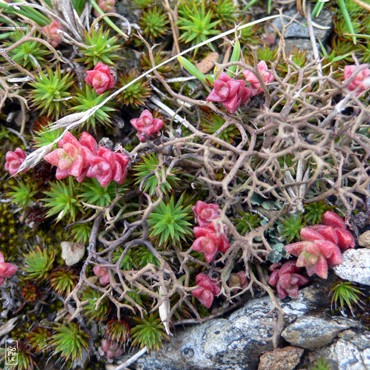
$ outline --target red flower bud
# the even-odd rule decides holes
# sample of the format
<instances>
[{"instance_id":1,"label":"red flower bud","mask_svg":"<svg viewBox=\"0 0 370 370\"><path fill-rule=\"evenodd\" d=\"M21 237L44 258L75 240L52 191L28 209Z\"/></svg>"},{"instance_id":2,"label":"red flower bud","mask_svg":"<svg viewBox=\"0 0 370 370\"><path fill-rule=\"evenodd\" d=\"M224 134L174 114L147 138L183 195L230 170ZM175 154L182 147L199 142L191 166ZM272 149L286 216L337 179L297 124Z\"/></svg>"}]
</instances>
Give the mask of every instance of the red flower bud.
<instances>
[{"instance_id":1,"label":"red flower bud","mask_svg":"<svg viewBox=\"0 0 370 370\"><path fill-rule=\"evenodd\" d=\"M146 136L150 137L158 133L160 129L164 126L163 120L153 117L152 113L148 110L144 110L141 114L139 118L135 118L130 120L131 125L137 130L137 136L141 142L145 142Z\"/></svg>"},{"instance_id":2,"label":"red flower bud","mask_svg":"<svg viewBox=\"0 0 370 370\"><path fill-rule=\"evenodd\" d=\"M197 219L198 224L202 227L204 226L208 226L212 221L213 220L218 218L220 214L218 205L213 203L209 204L200 200L198 201L197 201L195 206L192 208L195 215Z\"/></svg>"},{"instance_id":3,"label":"red flower bud","mask_svg":"<svg viewBox=\"0 0 370 370\"><path fill-rule=\"evenodd\" d=\"M98 62L94 69L86 72L86 76L85 81L88 85L92 86L98 94L102 94L107 90L112 89L115 85L115 80L111 72L110 67L101 62Z\"/></svg>"},{"instance_id":4,"label":"red flower bud","mask_svg":"<svg viewBox=\"0 0 370 370\"><path fill-rule=\"evenodd\" d=\"M55 47L54 48L58 46L61 41L61 37L58 33L58 31L62 29L62 27L58 20L53 20L49 25L42 27L42 31L46 36L51 46Z\"/></svg>"},{"instance_id":5,"label":"red flower bud","mask_svg":"<svg viewBox=\"0 0 370 370\"><path fill-rule=\"evenodd\" d=\"M17 266L11 263L9 263L5 262L3 253L1 251L0 254L0 286L4 283L5 279L14 275L16 272L18 268Z\"/></svg>"},{"instance_id":6,"label":"red flower bud","mask_svg":"<svg viewBox=\"0 0 370 370\"><path fill-rule=\"evenodd\" d=\"M18 148L14 151L9 151L6 153L6 157L5 170L6 170L11 174L9 175L14 175L18 173L20 167L26 158L26 154L22 149Z\"/></svg>"},{"instance_id":7,"label":"red flower bud","mask_svg":"<svg viewBox=\"0 0 370 370\"><path fill-rule=\"evenodd\" d=\"M215 80L213 89L207 98L207 101L216 102L221 102L230 113L236 112L239 107L243 104L247 102L252 94L251 90L245 87L245 82L242 80L236 80L229 77L226 73L222 72L218 80Z\"/></svg>"}]
</instances>

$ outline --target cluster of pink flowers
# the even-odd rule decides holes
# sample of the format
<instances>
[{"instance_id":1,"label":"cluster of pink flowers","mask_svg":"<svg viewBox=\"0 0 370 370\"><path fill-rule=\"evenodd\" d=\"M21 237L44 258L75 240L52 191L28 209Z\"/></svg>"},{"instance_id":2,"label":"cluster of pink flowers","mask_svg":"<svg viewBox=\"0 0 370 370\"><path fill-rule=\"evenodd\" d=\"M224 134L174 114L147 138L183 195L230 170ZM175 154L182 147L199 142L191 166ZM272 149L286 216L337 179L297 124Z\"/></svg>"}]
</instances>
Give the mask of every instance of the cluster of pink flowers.
<instances>
[{"instance_id":1,"label":"cluster of pink flowers","mask_svg":"<svg viewBox=\"0 0 370 370\"><path fill-rule=\"evenodd\" d=\"M5 279L14 275L18 269L17 266L11 263L9 263L5 262L4 256L2 252L0 252L0 286L4 283Z\"/></svg>"},{"instance_id":2,"label":"cluster of pink flowers","mask_svg":"<svg viewBox=\"0 0 370 370\"><path fill-rule=\"evenodd\" d=\"M5 168L10 174L10 175L14 175L18 173L20 167L26 158L27 155L26 155L25 151L20 148L18 148L14 151L9 151L6 153L6 157Z\"/></svg>"},{"instance_id":3,"label":"cluster of pink flowers","mask_svg":"<svg viewBox=\"0 0 370 370\"><path fill-rule=\"evenodd\" d=\"M344 220L333 211L328 211L323 214L322 224L301 228L301 242L293 243L285 246L285 250L298 258L296 262L296 267L305 267L308 275L311 276L315 274L326 280L328 273L328 267L339 265L342 261L341 249L345 250L349 248L354 248L355 244L354 238L346 228Z\"/></svg>"},{"instance_id":4,"label":"cluster of pink flowers","mask_svg":"<svg viewBox=\"0 0 370 370\"><path fill-rule=\"evenodd\" d=\"M114 87L116 82L114 77L112 74L110 67L99 61L93 69L86 72L86 76L85 81L89 86L92 86L99 95L110 89Z\"/></svg>"},{"instance_id":5,"label":"cluster of pink flowers","mask_svg":"<svg viewBox=\"0 0 370 370\"><path fill-rule=\"evenodd\" d=\"M109 284L110 283L110 279L109 272L107 268L100 265L97 265L93 267L93 271L95 275L99 277L99 283L103 286L105 286Z\"/></svg>"},{"instance_id":6,"label":"cluster of pink flowers","mask_svg":"<svg viewBox=\"0 0 370 370\"><path fill-rule=\"evenodd\" d=\"M123 183L126 177L129 161L129 157L124 154L114 152L105 147L98 146L96 141L88 132L83 132L78 141L71 133L66 132L62 139L58 143L59 148L46 155L44 159L48 162L57 167L56 178L60 180L69 176L75 176L78 182L82 182L87 177L92 178L96 178L103 187L107 186L113 180L119 184Z\"/></svg>"},{"instance_id":7,"label":"cluster of pink flowers","mask_svg":"<svg viewBox=\"0 0 370 370\"><path fill-rule=\"evenodd\" d=\"M141 142L145 142L147 137L149 138L158 133L160 129L164 126L164 121L158 118L154 118L152 114L149 110L144 110L141 114L139 118L135 118L130 120L131 125L137 130L137 136Z\"/></svg>"},{"instance_id":8,"label":"cluster of pink flowers","mask_svg":"<svg viewBox=\"0 0 370 370\"><path fill-rule=\"evenodd\" d=\"M298 288L308 283L309 279L303 275L299 274L300 268L296 266L296 261L288 261L283 264L281 263L275 263L270 266L271 275L270 275L268 283L272 286L276 288L278 295L281 300L289 296L293 298L297 297L298 293Z\"/></svg>"},{"instance_id":9,"label":"cluster of pink flowers","mask_svg":"<svg viewBox=\"0 0 370 370\"><path fill-rule=\"evenodd\" d=\"M219 207L217 204L208 204L202 201L198 201L193 209L193 210L200 227L194 227L193 231L196 238L192 245L192 249L199 252L204 253L206 262L209 263L213 260L217 252L225 253L230 247L229 241L222 229L222 225L213 223L220 216Z\"/></svg>"},{"instance_id":10,"label":"cluster of pink flowers","mask_svg":"<svg viewBox=\"0 0 370 370\"><path fill-rule=\"evenodd\" d=\"M261 85L256 75L252 72L246 70L242 72L246 80L234 79L227 75L226 73L222 72L219 78L214 81L213 89L207 98L207 101L215 102L219 102L223 104L228 112L232 113L236 112L239 107L244 104L252 97L263 92ZM264 83L269 83L273 81L274 77L270 71L269 71L265 62L261 61L257 66L258 71ZM250 86L246 87L244 82L248 82Z\"/></svg>"},{"instance_id":11,"label":"cluster of pink flowers","mask_svg":"<svg viewBox=\"0 0 370 370\"><path fill-rule=\"evenodd\" d=\"M192 295L198 299L205 307L210 308L212 305L215 296L221 293L221 289L218 283L205 274L201 273L196 276L196 281L197 287L192 291Z\"/></svg>"},{"instance_id":12,"label":"cluster of pink flowers","mask_svg":"<svg viewBox=\"0 0 370 370\"><path fill-rule=\"evenodd\" d=\"M344 71L344 82L348 81L349 79L353 80L348 84L348 89L352 91L356 91L356 95L360 95L364 91L370 89L370 68L365 64L363 64L358 66L354 65L345 66Z\"/></svg>"},{"instance_id":13,"label":"cluster of pink flowers","mask_svg":"<svg viewBox=\"0 0 370 370\"><path fill-rule=\"evenodd\" d=\"M48 25L41 28L43 32L46 36L51 46L56 47L60 44L61 40L61 38L59 34L58 35L58 31L62 29L62 27L59 21L55 20Z\"/></svg>"}]
</instances>

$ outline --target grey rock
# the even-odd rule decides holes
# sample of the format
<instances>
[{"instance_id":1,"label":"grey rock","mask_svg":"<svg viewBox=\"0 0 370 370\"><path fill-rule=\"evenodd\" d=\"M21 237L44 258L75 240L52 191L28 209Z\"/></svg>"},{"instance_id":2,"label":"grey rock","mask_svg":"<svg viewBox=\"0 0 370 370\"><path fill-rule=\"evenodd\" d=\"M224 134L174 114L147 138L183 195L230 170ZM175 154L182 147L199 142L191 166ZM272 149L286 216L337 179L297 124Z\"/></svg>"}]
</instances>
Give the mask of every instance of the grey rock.
<instances>
[{"instance_id":1,"label":"grey rock","mask_svg":"<svg viewBox=\"0 0 370 370\"><path fill-rule=\"evenodd\" d=\"M274 329L275 321L275 316L272 312L274 307L268 296L249 301L241 308L232 313L227 319L216 319L197 326L187 327L185 331L178 331L168 344L164 345L161 351L148 354L139 359L136 364L136 369L155 370L159 369L174 370L186 369L199 370L215 369L220 370L242 370L257 369L260 355L272 349L271 337ZM320 283L320 289L314 284L300 291L297 299L280 303L285 314L284 321L289 324L312 310L321 309L328 306L328 295L325 291L326 284L330 285L330 281Z\"/></svg>"},{"instance_id":2,"label":"grey rock","mask_svg":"<svg viewBox=\"0 0 370 370\"><path fill-rule=\"evenodd\" d=\"M345 320L341 319L339 322L332 320L328 320L312 316L305 316L297 319L294 323L290 325L282 332L282 336L286 341L292 345L312 350L325 346L331 343L333 340L340 332L345 330L356 324L350 320Z\"/></svg>"},{"instance_id":3,"label":"grey rock","mask_svg":"<svg viewBox=\"0 0 370 370\"><path fill-rule=\"evenodd\" d=\"M257 370L291 370L295 368L298 364L303 354L304 350L300 348L289 346L285 347L276 349L273 351L267 352L261 356L259 365Z\"/></svg>"},{"instance_id":4,"label":"grey rock","mask_svg":"<svg viewBox=\"0 0 370 370\"><path fill-rule=\"evenodd\" d=\"M370 249L366 248L366 249L360 248L362 249L352 249L348 250L343 253L343 262L339 265L334 267L334 273L342 279L366 285L370 285Z\"/></svg>"},{"instance_id":5,"label":"grey rock","mask_svg":"<svg viewBox=\"0 0 370 370\"><path fill-rule=\"evenodd\" d=\"M284 15L295 19L287 26L285 35L283 36L287 39L308 39L310 38L307 26L307 22L305 17L301 16L296 10L292 9L292 10L285 12ZM324 9L321 13L319 17L315 18L313 22L323 27L328 27L328 29L322 29L314 27L313 28L316 39L323 43L325 43L331 32L332 24L332 13L329 9ZM283 25L287 25L290 21L284 17L283 21L281 18L277 18L273 23L280 31L283 29Z\"/></svg>"},{"instance_id":6,"label":"grey rock","mask_svg":"<svg viewBox=\"0 0 370 370\"><path fill-rule=\"evenodd\" d=\"M339 338L331 345L329 347L317 350L312 353L316 358L324 357L332 366L333 369L344 370L366 370L370 369L370 332L361 333L351 330L346 330L338 335Z\"/></svg>"}]
</instances>

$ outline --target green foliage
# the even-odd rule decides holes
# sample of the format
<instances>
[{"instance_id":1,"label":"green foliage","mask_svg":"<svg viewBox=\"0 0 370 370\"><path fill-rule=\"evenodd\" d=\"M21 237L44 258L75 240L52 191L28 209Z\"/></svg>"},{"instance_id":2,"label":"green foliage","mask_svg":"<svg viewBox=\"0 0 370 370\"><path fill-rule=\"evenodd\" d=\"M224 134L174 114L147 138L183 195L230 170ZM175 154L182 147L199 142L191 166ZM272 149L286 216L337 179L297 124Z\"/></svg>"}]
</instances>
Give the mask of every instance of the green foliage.
<instances>
[{"instance_id":1,"label":"green foliage","mask_svg":"<svg viewBox=\"0 0 370 370\"><path fill-rule=\"evenodd\" d=\"M151 90L148 82L141 79L129 86L124 90L118 96L119 101L125 105L130 106L137 108L145 104L146 100L151 95ZM134 70L132 70L119 78L119 83L120 87L126 85L132 81L140 75Z\"/></svg>"},{"instance_id":2,"label":"green foliage","mask_svg":"<svg viewBox=\"0 0 370 370\"><path fill-rule=\"evenodd\" d=\"M81 359L83 355L83 351L88 349L88 340L89 336L86 332L80 329L78 325L72 322L64 324L57 323L53 328L55 332L50 339L50 346L53 351L53 356L58 355L66 361L73 361Z\"/></svg>"},{"instance_id":3,"label":"green foliage","mask_svg":"<svg viewBox=\"0 0 370 370\"><path fill-rule=\"evenodd\" d=\"M122 344L127 342L130 338L130 330L131 328L127 321L123 320L110 320L107 324L107 328L106 333L109 338L110 339L114 341Z\"/></svg>"},{"instance_id":4,"label":"green foliage","mask_svg":"<svg viewBox=\"0 0 370 370\"><path fill-rule=\"evenodd\" d=\"M80 188L78 197L82 202L100 207L107 207L112 201L115 197L118 189L117 184L112 182L107 186L103 188L96 179L90 178L89 179L85 179Z\"/></svg>"},{"instance_id":5,"label":"green foliage","mask_svg":"<svg viewBox=\"0 0 370 370\"><path fill-rule=\"evenodd\" d=\"M295 239L299 239L300 237L300 231L301 229L304 225L301 215L299 215L295 214L295 215L288 216L284 219L283 220L279 228L278 228L281 236L289 243Z\"/></svg>"},{"instance_id":6,"label":"green foliage","mask_svg":"<svg viewBox=\"0 0 370 370\"><path fill-rule=\"evenodd\" d=\"M63 296L67 296L77 284L79 278L76 274L72 269L68 268L61 267L52 272L50 276L50 283L51 287L55 290L58 295Z\"/></svg>"},{"instance_id":7,"label":"green foliage","mask_svg":"<svg viewBox=\"0 0 370 370\"><path fill-rule=\"evenodd\" d=\"M70 74L65 74L63 78L59 67L55 70L47 69L45 74L44 71L40 71L39 75L36 77L36 81L29 84L34 88L31 91L31 95L33 102L33 104L36 108L41 110L39 114L46 114L51 117L56 118L65 113L70 106L70 88L75 82Z\"/></svg>"},{"instance_id":8,"label":"green foliage","mask_svg":"<svg viewBox=\"0 0 370 370\"><path fill-rule=\"evenodd\" d=\"M59 222L62 218L66 217L69 222L73 222L75 220L79 204L78 200L76 198L75 190L75 186L71 177L68 177L68 185L64 182L60 181L50 183L50 190L43 193L48 197L42 199L45 207L50 208L47 212L47 216L49 217L57 215L56 222Z\"/></svg>"},{"instance_id":9,"label":"green foliage","mask_svg":"<svg viewBox=\"0 0 370 370\"><path fill-rule=\"evenodd\" d=\"M86 33L84 41L87 46L87 48L80 49L81 54L84 55L78 60L86 64L87 69L93 68L98 62L102 62L107 65L114 65L119 58L117 53L121 46L118 44L118 40L116 36L110 37L109 31L105 31L105 33L101 27L96 31L91 29L90 33Z\"/></svg>"},{"instance_id":10,"label":"green foliage","mask_svg":"<svg viewBox=\"0 0 370 370\"><path fill-rule=\"evenodd\" d=\"M25 208L31 204L34 196L37 192L31 185L29 182L25 183L26 182L19 181L17 185L11 187L12 191L11 190L8 194L12 199L12 200L16 205L20 207Z\"/></svg>"},{"instance_id":11,"label":"green foliage","mask_svg":"<svg viewBox=\"0 0 370 370\"><path fill-rule=\"evenodd\" d=\"M306 50L297 49L293 48L291 55L292 62L298 66L299 67L304 67L307 61L307 54Z\"/></svg>"},{"instance_id":12,"label":"green foliage","mask_svg":"<svg viewBox=\"0 0 370 370\"><path fill-rule=\"evenodd\" d=\"M220 115L214 114L207 114L204 118L201 123L200 128L205 132L213 135L216 131L220 129L225 122L225 121ZM236 138L240 137L240 133L238 129L232 124L231 124L219 134L218 133L217 137L229 143L233 143Z\"/></svg>"},{"instance_id":13,"label":"green foliage","mask_svg":"<svg viewBox=\"0 0 370 370\"><path fill-rule=\"evenodd\" d=\"M316 224L320 223L323 215L326 211L332 209L325 201L318 201L320 202L316 202L305 204L304 207L305 211L304 215L304 219L307 224Z\"/></svg>"},{"instance_id":14,"label":"green foliage","mask_svg":"<svg viewBox=\"0 0 370 370\"><path fill-rule=\"evenodd\" d=\"M142 8L146 8L152 6L154 2L154 0L133 0L133 2L137 7Z\"/></svg>"},{"instance_id":15,"label":"green foliage","mask_svg":"<svg viewBox=\"0 0 370 370\"><path fill-rule=\"evenodd\" d=\"M49 56L51 53L43 44L36 41L25 41L13 49L9 50L9 57L16 63L29 70L36 68L39 69L45 66L46 60L44 57ZM22 31L15 31L10 38L12 42L9 42L7 46L9 46L18 41L22 39L26 34Z\"/></svg>"},{"instance_id":16,"label":"green foliage","mask_svg":"<svg viewBox=\"0 0 370 370\"><path fill-rule=\"evenodd\" d=\"M17 364L16 366L6 365L6 367L4 367L4 370L32 370L37 369L35 361L33 357L34 357L29 347L24 341L18 341L17 360ZM5 354L0 357L5 357Z\"/></svg>"},{"instance_id":17,"label":"green foliage","mask_svg":"<svg viewBox=\"0 0 370 370\"><path fill-rule=\"evenodd\" d=\"M268 260L273 263L279 262L279 261L287 256L287 254L285 250L284 245L283 243L276 243L272 245L272 249L274 249L269 253L268 258Z\"/></svg>"},{"instance_id":18,"label":"green foliage","mask_svg":"<svg viewBox=\"0 0 370 370\"><path fill-rule=\"evenodd\" d=\"M50 338L50 334L49 330L43 327L37 327L31 331L27 336L29 345L30 345L33 350L37 353L45 352L47 348L48 340Z\"/></svg>"},{"instance_id":19,"label":"green foliage","mask_svg":"<svg viewBox=\"0 0 370 370\"><path fill-rule=\"evenodd\" d=\"M147 9L143 12L139 22L140 27L144 36L148 37L153 39L164 35L168 29L168 21L167 16L161 8L155 7Z\"/></svg>"},{"instance_id":20,"label":"green foliage","mask_svg":"<svg viewBox=\"0 0 370 370\"><path fill-rule=\"evenodd\" d=\"M70 110L77 112L84 112L98 105L104 101L108 97L109 93L98 94L91 86L85 85L84 90L77 92L73 100L73 106ZM99 124L110 127L111 121L111 113L115 111L113 107L114 102L109 101L97 110L85 121L81 127L84 129L92 129L96 132L97 124Z\"/></svg>"},{"instance_id":21,"label":"green foliage","mask_svg":"<svg viewBox=\"0 0 370 370\"><path fill-rule=\"evenodd\" d=\"M0 245L6 246L6 248L2 248L2 252L3 252L6 259L15 257L18 255L19 241L19 237L17 231L17 227L18 227L15 215L12 211L8 203L0 203Z\"/></svg>"},{"instance_id":22,"label":"green foliage","mask_svg":"<svg viewBox=\"0 0 370 370\"><path fill-rule=\"evenodd\" d=\"M159 266L160 264L159 260L151 253L149 249L144 246L140 246L133 251L133 261L135 268L140 269L144 267L149 264L153 264L154 265Z\"/></svg>"},{"instance_id":23,"label":"green foliage","mask_svg":"<svg viewBox=\"0 0 370 370\"><path fill-rule=\"evenodd\" d=\"M277 53L276 50L275 50L270 47L263 47L257 49L257 54L258 60L269 62L272 62L276 60Z\"/></svg>"},{"instance_id":24,"label":"green foliage","mask_svg":"<svg viewBox=\"0 0 370 370\"><path fill-rule=\"evenodd\" d=\"M144 267L148 264L152 264L158 266L160 265L158 259L151 253L149 249L144 246L139 246L134 249L130 249L123 258L120 265L120 269L125 270L140 269ZM117 248L113 253L113 257L112 259L113 263L117 263L123 251L123 248Z\"/></svg>"},{"instance_id":25,"label":"green foliage","mask_svg":"<svg viewBox=\"0 0 370 370\"><path fill-rule=\"evenodd\" d=\"M91 288L87 288L82 294L82 301L87 303L83 307L83 311L86 316L91 320L97 320L101 321L105 319L109 313L110 307L109 302L107 298L101 299L101 293ZM97 304L98 300L100 302Z\"/></svg>"},{"instance_id":26,"label":"green foliage","mask_svg":"<svg viewBox=\"0 0 370 370\"><path fill-rule=\"evenodd\" d=\"M72 2L73 6L76 11L78 15L82 15L81 14L85 6L86 0L72 0Z\"/></svg>"},{"instance_id":27,"label":"green foliage","mask_svg":"<svg viewBox=\"0 0 370 370\"><path fill-rule=\"evenodd\" d=\"M24 255L24 265L23 269L26 274L25 279L29 279L38 280L38 281L47 279L51 270L53 266L55 256L53 251L45 248L40 248L40 246L37 246L36 249Z\"/></svg>"},{"instance_id":28,"label":"green foliage","mask_svg":"<svg viewBox=\"0 0 370 370\"><path fill-rule=\"evenodd\" d=\"M221 0L215 1L209 0L207 4L213 11L215 15L215 19L221 20L223 24L228 24L230 25L236 22L236 16L237 8L233 0Z\"/></svg>"},{"instance_id":29,"label":"green foliage","mask_svg":"<svg viewBox=\"0 0 370 370\"><path fill-rule=\"evenodd\" d=\"M71 234L74 241L78 243L87 244L89 240L90 235L92 226L88 223L83 223L85 224L76 224L71 227Z\"/></svg>"},{"instance_id":30,"label":"green foliage","mask_svg":"<svg viewBox=\"0 0 370 370\"><path fill-rule=\"evenodd\" d=\"M63 131L62 129L50 130L48 126L43 127L43 128L36 132L34 137L33 138L35 148L39 148L47 145L51 143L55 140L59 138Z\"/></svg>"},{"instance_id":31,"label":"green foliage","mask_svg":"<svg viewBox=\"0 0 370 370\"><path fill-rule=\"evenodd\" d=\"M346 281L337 281L333 286L330 292L331 296L331 306L337 309L342 310L348 307L353 315L353 305L359 305L360 301L360 295L364 295L352 282Z\"/></svg>"},{"instance_id":32,"label":"green foliage","mask_svg":"<svg viewBox=\"0 0 370 370\"><path fill-rule=\"evenodd\" d=\"M186 240L188 236L192 235L191 223L190 222L192 218L192 211L190 205L186 206L184 204L184 196L181 196L175 205L174 197L171 197L170 201L168 202L161 201L161 202L148 217L148 223L150 227L150 237L158 240L158 244L161 246L167 245L168 243L177 244L182 240Z\"/></svg>"},{"instance_id":33,"label":"green foliage","mask_svg":"<svg viewBox=\"0 0 370 370\"><path fill-rule=\"evenodd\" d=\"M318 360L317 360L312 368L309 369L311 370L331 370L331 368L329 364L326 361L324 357L322 357Z\"/></svg>"},{"instance_id":34,"label":"green foliage","mask_svg":"<svg viewBox=\"0 0 370 370\"><path fill-rule=\"evenodd\" d=\"M164 331L164 327L160 320L155 313L147 316L142 319L137 318L135 319L136 325L131 329L132 343L133 346L137 346L140 348L147 347L148 353L152 350L158 350L162 347L162 342L164 339L168 339L168 337Z\"/></svg>"},{"instance_id":35,"label":"green foliage","mask_svg":"<svg viewBox=\"0 0 370 370\"><path fill-rule=\"evenodd\" d=\"M201 0L187 0L180 3L178 11L178 27L180 31L180 41L194 45L207 40L214 35L216 35L220 32L214 28L221 20L217 20L212 22L212 18L214 18L214 13L210 10L206 13L205 6L205 2Z\"/></svg>"},{"instance_id":36,"label":"green foliage","mask_svg":"<svg viewBox=\"0 0 370 370\"><path fill-rule=\"evenodd\" d=\"M156 48L156 49L152 51L153 55L154 63L157 66L169 59L168 54L164 51L160 49ZM152 63L150 59L149 53L142 53L141 60L141 66L144 70L148 70L152 68L153 67ZM157 68L157 72L162 75L171 72L172 68L171 64L169 63Z\"/></svg>"},{"instance_id":37,"label":"green foliage","mask_svg":"<svg viewBox=\"0 0 370 370\"><path fill-rule=\"evenodd\" d=\"M141 162L134 166L136 180L135 184L140 184L143 191L153 195L155 191L158 186L159 182L158 178L162 181L162 171L166 172L167 167L160 163L157 153L152 153L142 158L142 162ZM166 176L165 181L161 184L160 188L163 193L169 193L176 184L179 179L174 174Z\"/></svg>"},{"instance_id":38,"label":"green foliage","mask_svg":"<svg viewBox=\"0 0 370 370\"><path fill-rule=\"evenodd\" d=\"M239 212L239 217L235 218L236 225L235 225L237 230L239 234L244 235L248 232L249 232L260 226L261 220L258 214L257 214L250 212Z\"/></svg>"}]
</instances>

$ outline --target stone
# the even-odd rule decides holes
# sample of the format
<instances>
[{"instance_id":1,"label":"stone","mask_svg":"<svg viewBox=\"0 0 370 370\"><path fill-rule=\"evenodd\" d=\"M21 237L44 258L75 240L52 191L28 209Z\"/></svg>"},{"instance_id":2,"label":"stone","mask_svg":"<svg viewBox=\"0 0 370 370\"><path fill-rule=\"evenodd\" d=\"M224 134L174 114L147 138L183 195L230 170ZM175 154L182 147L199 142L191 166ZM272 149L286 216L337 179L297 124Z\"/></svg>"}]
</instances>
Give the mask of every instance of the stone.
<instances>
[{"instance_id":1,"label":"stone","mask_svg":"<svg viewBox=\"0 0 370 370\"><path fill-rule=\"evenodd\" d=\"M269 297L256 298L248 302L241 308L232 313L227 319L215 319L197 326L187 327L185 331L177 330L170 343L166 343L160 351L144 355L136 362L136 369L147 370L165 369L170 370L190 369L195 370L255 370L258 366L260 355L273 349L271 338L275 325L275 315L273 311L273 305ZM280 303L285 314L284 321L288 325L298 318L312 310L319 310L330 305L328 294L332 281L326 281L313 282L310 286L300 291L297 299L286 300Z\"/></svg>"},{"instance_id":2,"label":"stone","mask_svg":"<svg viewBox=\"0 0 370 370\"><path fill-rule=\"evenodd\" d=\"M328 320L321 318L307 315L303 317L298 318L295 322L284 329L281 335L289 344L310 350L319 348L330 344L339 333L351 327L351 325L356 325L349 320L341 320L341 322L337 322L333 320Z\"/></svg>"},{"instance_id":3,"label":"stone","mask_svg":"<svg viewBox=\"0 0 370 370\"><path fill-rule=\"evenodd\" d=\"M62 241L64 242L61 242L62 253L62 257L64 260L67 266L71 266L79 262L83 257L85 253L85 247L84 245L80 243L75 243L66 241Z\"/></svg>"},{"instance_id":4,"label":"stone","mask_svg":"<svg viewBox=\"0 0 370 370\"><path fill-rule=\"evenodd\" d=\"M370 230L366 231L362 234L359 236L358 240L358 244L363 247L368 248L370 248Z\"/></svg>"},{"instance_id":5,"label":"stone","mask_svg":"<svg viewBox=\"0 0 370 370\"><path fill-rule=\"evenodd\" d=\"M342 279L357 283L366 285L370 285L370 249L361 248L359 249L349 249L343 253L343 262L339 265L333 268L336 275Z\"/></svg>"},{"instance_id":6,"label":"stone","mask_svg":"<svg viewBox=\"0 0 370 370\"><path fill-rule=\"evenodd\" d=\"M300 348L289 346L280 348L267 352L261 356L259 365L257 370L292 370L298 365L303 354L304 350Z\"/></svg>"},{"instance_id":7,"label":"stone","mask_svg":"<svg viewBox=\"0 0 370 370\"><path fill-rule=\"evenodd\" d=\"M330 363L332 369L347 370L366 370L370 369L370 332L360 333L353 330L346 330L339 334L337 340L332 343L329 347L316 350L312 353L315 358L325 358L326 362Z\"/></svg>"},{"instance_id":8,"label":"stone","mask_svg":"<svg viewBox=\"0 0 370 370\"><path fill-rule=\"evenodd\" d=\"M284 24L286 26L290 21L290 24L286 28L286 32L284 36L285 39L308 39L310 38L308 30L306 18L302 16L294 9L291 10L286 12L285 11L284 16L290 17L295 20L293 22L286 18L280 19L282 18L278 18L272 22L281 32ZM324 9L320 14L320 15L313 20L313 26L314 34L317 40L324 44L325 44L327 40L330 35L332 27L332 19L333 13L328 9ZM314 25L320 25L320 28L319 28Z\"/></svg>"}]
</instances>

